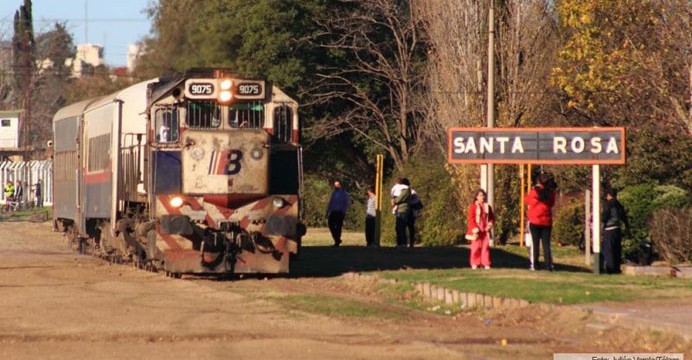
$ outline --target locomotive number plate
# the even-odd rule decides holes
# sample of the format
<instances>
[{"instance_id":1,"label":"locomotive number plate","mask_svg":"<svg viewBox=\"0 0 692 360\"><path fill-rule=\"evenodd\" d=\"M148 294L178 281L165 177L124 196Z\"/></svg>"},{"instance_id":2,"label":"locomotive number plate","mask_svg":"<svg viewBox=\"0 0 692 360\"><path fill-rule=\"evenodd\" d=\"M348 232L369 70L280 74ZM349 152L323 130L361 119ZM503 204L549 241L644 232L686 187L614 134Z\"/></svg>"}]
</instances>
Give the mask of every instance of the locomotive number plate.
<instances>
[{"instance_id":1,"label":"locomotive number plate","mask_svg":"<svg viewBox=\"0 0 692 360\"><path fill-rule=\"evenodd\" d=\"M214 84L210 83L202 82L193 82L188 84L188 92L192 95L204 95L208 96L214 94Z\"/></svg>"},{"instance_id":2,"label":"locomotive number plate","mask_svg":"<svg viewBox=\"0 0 692 360\"><path fill-rule=\"evenodd\" d=\"M237 93L238 95L249 96L254 96L261 95L262 93L262 84L258 83L242 83L237 86Z\"/></svg>"}]
</instances>

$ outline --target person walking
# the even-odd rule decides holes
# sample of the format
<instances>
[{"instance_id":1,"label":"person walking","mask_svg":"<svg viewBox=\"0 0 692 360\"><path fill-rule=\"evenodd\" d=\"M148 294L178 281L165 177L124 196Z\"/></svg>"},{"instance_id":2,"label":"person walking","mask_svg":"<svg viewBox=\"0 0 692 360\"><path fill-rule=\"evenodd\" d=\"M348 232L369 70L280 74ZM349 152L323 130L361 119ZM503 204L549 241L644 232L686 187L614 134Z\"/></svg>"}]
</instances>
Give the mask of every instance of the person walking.
<instances>
[{"instance_id":1,"label":"person walking","mask_svg":"<svg viewBox=\"0 0 692 360\"><path fill-rule=\"evenodd\" d=\"M411 195L410 187L404 183L404 179L400 178L396 178L396 183L392 189L392 196L396 196L392 200L393 210L396 220L395 226L396 238L396 247L405 247L407 243L406 229L408 228L409 224L410 216L412 216L409 203Z\"/></svg>"},{"instance_id":2,"label":"person walking","mask_svg":"<svg viewBox=\"0 0 692 360\"><path fill-rule=\"evenodd\" d=\"M340 180L335 180L333 184L334 189L328 204L327 213L328 225L334 242L333 246L338 247L342 242L341 238L344 219L347 211L350 205L350 201L349 194L343 189Z\"/></svg>"},{"instance_id":3,"label":"person walking","mask_svg":"<svg viewBox=\"0 0 692 360\"><path fill-rule=\"evenodd\" d=\"M373 186L368 186L367 191L367 202L366 209L365 226L365 230L366 246L370 247L377 246L375 241L376 233L375 235L376 219L376 196L375 191Z\"/></svg>"},{"instance_id":4,"label":"person walking","mask_svg":"<svg viewBox=\"0 0 692 360\"><path fill-rule=\"evenodd\" d=\"M494 225L495 221L495 216L492 208L486 201L487 195L483 189L478 189L474 194L474 199L469 207L467 219L467 229L465 238L471 242L469 262L472 269L476 269L482 266L486 269L490 269L491 265L489 244L490 240L490 232Z\"/></svg>"},{"instance_id":5,"label":"person walking","mask_svg":"<svg viewBox=\"0 0 692 360\"><path fill-rule=\"evenodd\" d=\"M622 254L622 247L621 243L622 235L621 225L623 222L629 231L629 223L625 209L617 199L617 191L614 189L606 189L605 196L606 201L601 214L603 229L601 244L603 269L609 274L616 274L621 272Z\"/></svg>"},{"instance_id":6,"label":"person walking","mask_svg":"<svg viewBox=\"0 0 692 360\"><path fill-rule=\"evenodd\" d=\"M550 271L554 270L553 261L551 251L552 211L556 196L555 191L551 185L550 177L546 174L540 174L538 177L538 183L525 197L525 202L528 206L528 212L529 228L532 239L532 257L530 257L530 270L534 270L538 268L538 262L541 243L544 249L544 260L546 269Z\"/></svg>"}]
</instances>

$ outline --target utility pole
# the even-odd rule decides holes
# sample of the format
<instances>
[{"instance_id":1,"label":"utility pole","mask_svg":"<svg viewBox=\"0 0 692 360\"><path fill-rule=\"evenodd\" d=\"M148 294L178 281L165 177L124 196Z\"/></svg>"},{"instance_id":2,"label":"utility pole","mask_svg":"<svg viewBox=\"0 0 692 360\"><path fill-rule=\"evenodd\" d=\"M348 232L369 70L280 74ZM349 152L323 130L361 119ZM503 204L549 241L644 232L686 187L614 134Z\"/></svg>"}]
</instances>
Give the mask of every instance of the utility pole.
<instances>
[{"instance_id":1,"label":"utility pole","mask_svg":"<svg viewBox=\"0 0 692 360\"><path fill-rule=\"evenodd\" d=\"M494 6L495 0L490 1L489 18L488 53L488 73L487 96L487 128L494 128L494 111L495 105L494 90L494 74L495 70L494 63ZM481 187L485 189L487 193L487 203L494 207L494 173L493 164L481 165Z\"/></svg>"},{"instance_id":2,"label":"utility pole","mask_svg":"<svg viewBox=\"0 0 692 360\"><path fill-rule=\"evenodd\" d=\"M88 21L89 23L88 16L88 0L85 0L84 9L85 13L85 17L84 22L85 20L85 34L84 43L87 44L89 43L88 38Z\"/></svg>"}]
</instances>

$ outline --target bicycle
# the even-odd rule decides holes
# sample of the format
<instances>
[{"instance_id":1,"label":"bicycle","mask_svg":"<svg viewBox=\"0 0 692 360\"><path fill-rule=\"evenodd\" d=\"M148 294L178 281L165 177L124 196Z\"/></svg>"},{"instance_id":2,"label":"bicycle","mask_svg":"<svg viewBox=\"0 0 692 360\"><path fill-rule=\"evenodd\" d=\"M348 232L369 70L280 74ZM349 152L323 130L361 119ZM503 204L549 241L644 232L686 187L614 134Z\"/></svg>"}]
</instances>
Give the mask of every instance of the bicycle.
<instances>
[{"instance_id":1,"label":"bicycle","mask_svg":"<svg viewBox=\"0 0 692 360\"><path fill-rule=\"evenodd\" d=\"M13 197L12 199L11 197L7 199L5 204L1 207L0 208L0 213L6 213L11 211L14 212L21 210L21 202L19 201L15 201Z\"/></svg>"}]
</instances>

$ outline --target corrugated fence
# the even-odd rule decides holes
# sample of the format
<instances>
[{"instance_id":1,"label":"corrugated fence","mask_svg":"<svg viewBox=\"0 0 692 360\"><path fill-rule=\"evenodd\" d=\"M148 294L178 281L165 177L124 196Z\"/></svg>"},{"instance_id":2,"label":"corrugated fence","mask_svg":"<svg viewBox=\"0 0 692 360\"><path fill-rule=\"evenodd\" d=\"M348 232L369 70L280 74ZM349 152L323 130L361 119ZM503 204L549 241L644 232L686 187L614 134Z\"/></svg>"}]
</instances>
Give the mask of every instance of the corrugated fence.
<instances>
[{"instance_id":1,"label":"corrugated fence","mask_svg":"<svg viewBox=\"0 0 692 360\"><path fill-rule=\"evenodd\" d=\"M43 199L43 205L48 206L52 205L53 194L52 183L52 167L53 165L51 160L44 160L40 161L28 161L18 162L4 161L0 162L0 182L3 191L0 194L1 204L6 202L4 189L9 180L16 184L19 180L23 185L22 202L35 203L36 199L36 186L38 186L40 181L41 192Z\"/></svg>"}]
</instances>

